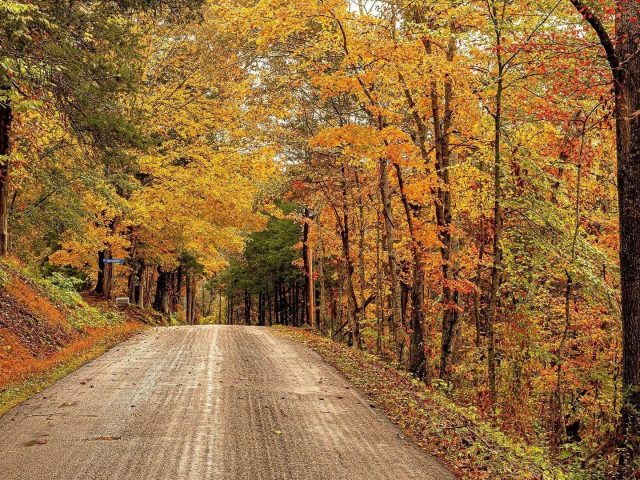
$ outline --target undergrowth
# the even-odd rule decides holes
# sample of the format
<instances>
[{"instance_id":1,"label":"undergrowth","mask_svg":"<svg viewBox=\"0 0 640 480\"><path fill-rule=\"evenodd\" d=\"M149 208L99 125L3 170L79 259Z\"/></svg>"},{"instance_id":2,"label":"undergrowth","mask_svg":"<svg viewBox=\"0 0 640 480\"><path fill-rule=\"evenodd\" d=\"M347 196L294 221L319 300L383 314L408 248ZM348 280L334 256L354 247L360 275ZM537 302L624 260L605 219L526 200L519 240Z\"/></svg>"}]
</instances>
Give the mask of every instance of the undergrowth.
<instances>
[{"instance_id":1,"label":"undergrowth","mask_svg":"<svg viewBox=\"0 0 640 480\"><path fill-rule=\"evenodd\" d=\"M28 285L35 289L57 307L67 313L67 322L77 330L81 331L91 327L103 327L115 325L126 321L126 317L120 312L113 310L102 310L88 304L77 290L80 280L55 272L46 277L42 276L39 271L27 268L22 268L17 263L10 261L0 262L0 281L4 286L13 277L21 278L30 284Z\"/></svg>"},{"instance_id":2,"label":"undergrowth","mask_svg":"<svg viewBox=\"0 0 640 480\"><path fill-rule=\"evenodd\" d=\"M371 354L354 349L307 330L280 326L274 327L277 332L309 346L362 390L411 438L426 451L444 460L459 477L467 479L560 480L570 479L574 480L599 479L607 478L592 469L588 470L582 468L579 462L564 464L554 461L548 449L541 446L529 445L511 438L487 421L482 419L476 409L455 404L446 394L435 386L428 386L405 372L400 371Z\"/></svg>"}]
</instances>

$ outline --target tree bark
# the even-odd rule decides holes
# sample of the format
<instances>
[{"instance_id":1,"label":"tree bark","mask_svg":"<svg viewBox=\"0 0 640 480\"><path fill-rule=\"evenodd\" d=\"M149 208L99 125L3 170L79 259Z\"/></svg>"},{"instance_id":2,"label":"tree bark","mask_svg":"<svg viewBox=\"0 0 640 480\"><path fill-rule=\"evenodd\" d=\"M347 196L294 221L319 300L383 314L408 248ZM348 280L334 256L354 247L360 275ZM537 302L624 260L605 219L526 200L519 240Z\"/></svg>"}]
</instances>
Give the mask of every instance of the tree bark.
<instances>
[{"instance_id":1,"label":"tree bark","mask_svg":"<svg viewBox=\"0 0 640 480\"><path fill-rule=\"evenodd\" d=\"M620 259L622 319L622 399L620 433L620 450L618 476L621 480L634 476L635 465L640 457L640 253L640 180L640 73L640 56L636 53L640 40L640 4L636 2L618 2L619 9L615 18L616 42L612 40L598 16L580 0L569 0L592 27L605 51L613 75L615 98L617 172L620 234Z\"/></svg>"},{"instance_id":2,"label":"tree bark","mask_svg":"<svg viewBox=\"0 0 640 480\"><path fill-rule=\"evenodd\" d=\"M265 308L264 295L262 290L259 290L258 295L258 325L260 326L264 326L265 324Z\"/></svg>"},{"instance_id":3,"label":"tree bark","mask_svg":"<svg viewBox=\"0 0 640 480\"><path fill-rule=\"evenodd\" d=\"M502 28L504 9L500 15L494 3L489 7L489 15L492 22L495 37L496 83L496 92L494 98L494 111L492 115L494 120L493 157L493 192L494 196L493 217L493 240L492 244L493 252L492 257L491 282L486 320L487 350L487 364L489 399L494 407L497 400L496 351L495 325L497 320L497 314L502 268L502 235L503 225L502 202L503 198L501 142L502 138L502 100L504 85L505 63L503 59L502 44Z\"/></svg>"},{"instance_id":4,"label":"tree bark","mask_svg":"<svg viewBox=\"0 0 640 480\"><path fill-rule=\"evenodd\" d=\"M347 302L347 321L349 325L352 344L357 348L361 348L362 344L360 332L359 309L353 279L355 268L351 257L350 234L350 225L346 168L344 162L341 166L341 212L334 208L334 211L341 241L342 263L342 282L346 288ZM337 326L340 328L341 324Z\"/></svg>"},{"instance_id":5,"label":"tree bark","mask_svg":"<svg viewBox=\"0 0 640 480\"><path fill-rule=\"evenodd\" d=\"M618 171L619 217L620 229L620 257L622 312L622 372L623 398L621 414L622 450L620 457L620 478L631 478L636 463L640 458L640 207L640 116L640 58L637 53L640 31L637 21L640 15L640 5L636 2L624 2L623 13L616 20L618 39L617 45L620 62L625 66L616 72L616 120Z\"/></svg>"},{"instance_id":6,"label":"tree bark","mask_svg":"<svg viewBox=\"0 0 640 480\"><path fill-rule=\"evenodd\" d=\"M325 326L327 315L326 311L327 305L326 296L327 288L326 283L324 251L324 246L322 243L322 236L318 234L318 261L319 283L319 306L317 318L317 327L322 330L327 327Z\"/></svg>"},{"instance_id":7,"label":"tree bark","mask_svg":"<svg viewBox=\"0 0 640 480\"><path fill-rule=\"evenodd\" d=\"M376 292L377 290L376 303L377 329L376 342L376 355L382 355L383 349L384 327L385 319L384 300L385 298L383 280L383 268L381 254L381 245L382 241L381 236L380 221L379 215L376 224Z\"/></svg>"},{"instance_id":8,"label":"tree bark","mask_svg":"<svg viewBox=\"0 0 640 480\"><path fill-rule=\"evenodd\" d=\"M315 283L313 267L313 247L310 243L310 219L305 218L305 222L303 228L303 256L306 285L306 315L311 328L317 328L315 289ZM305 217L309 214L306 212Z\"/></svg>"},{"instance_id":9,"label":"tree bark","mask_svg":"<svg viewBox=\"0 0 640 480\"><path fill-rule=\"evenodd\" d=\"M384 223L385 234L384 236L389 268L389 274L391 286L391 308L393 321L395 328L395 352L397 361L401 364L403 363L403 354L405 343L405 337L404 326L402 322L402 304L400 282L400 268L395 247L396 236L390 192L389 177L389 162L385 157L379 160L379 187Z\"/></svg>"},{"instance_id":10,"label":"tree bark","mask_svg":"<svg viewBox=\"0 0 640 480\"><path fill-rule=\"evenodd\" d=\"M251 325L251 296L247 289L245 289L244 292L244 324L247 325Z\"/></svg>"},{"instance_id":11,"label":"tree bark","mask_svg":"<svg viewBox=\"0 0 640 480\"><path fill-rule=\"evenodd\" d=\"M191 272L187 272L185 276L186 295L185 299L186 315L186 320L188 324L193 325L196 323L196 304L195 300L196 296L196 275Z\"/></svg>"},{"instance_id":12,"label":"tree bark","mask_svg":"<svg viewBox=\"0 0 640 480\"><path fill-rule=\"evenodd\" d=\"M159 312L165 314L169 314L169 288L170 272L164 270L160 267L158 267L158 274L155 297L153 304L153 308Z\"/></svg>"},{"instance_id":13,"label":"tree bark","mask_svg":"<svg viewBox=\"0 0 640 480\"><path fill-rule=\"evenodd\" d=\"M98 252L98 277L94 293L105 296L106 298L110 299L112 295L113 279L113 264L103 262L107 259L112 259L112 250L110 244L103 249L104 250ZM117 214L111 221L109 225L112 234L116 231L122 218Z\"/></svg>"},{"instance_id":14,"label":"tree bark","mask_svg":"<svg viewBox=\"0 0 640 480\"><path fill-rule=\"evenodd\" d=\"M358 225L359 223L358 242L358 279L360 284L359 287L359 301L361 318L366 318L366 303L365 292L367 284L365 270L365 261L364 254L366 246L365 242L366 228L366 224L364 202L361 183L359 177L358 172L354 170L354 175L357 191Z\"/></svg>"},{"instance_id":15,"label":"tree bark","mask_svg":"<svg viewBox=\"0 0 640 480\"><path fill-rule=\"evenodd\" d=\"M94 289L94 293L98 295L104 295L104 287L105 265L104 261L105 257L105 252L106 251L102 250L98 252L97 264L98 266L98 273L96 283L96 285Z\"/></svg>"},{"instance_id":16,"label":"tree bark","mask_svg":"<svg viewBox=\"0 0 640 480\"><path fill-rule=\"evenodd\" d=\"M8 220L9 212L8 207L9 185L10 162L9 158L11 146L11 126L13 117L11 103L9 99L0 97L0 256L6 256L8 252ZM0 89L1 94L7 94L9 89L7 87Z\"/></svg>"},{"instance_id":17,"label":"tree bark","mask_svg":"<svg viewBox=\"0 0 640 480\"><path fill-rule=\"evenodd\" d=\"M396 165L396 169L401 199L403 204L410 237L413 266L411 293L411 310L410 333L409 362L409 371L420 378L426 379L428 376L424 346L424 334L423 330L424 316L423 312L424 296L424 279L425 277L420 244L416 236L412 212L405 191L401 166Z\"/></svg>"}]
</instances>

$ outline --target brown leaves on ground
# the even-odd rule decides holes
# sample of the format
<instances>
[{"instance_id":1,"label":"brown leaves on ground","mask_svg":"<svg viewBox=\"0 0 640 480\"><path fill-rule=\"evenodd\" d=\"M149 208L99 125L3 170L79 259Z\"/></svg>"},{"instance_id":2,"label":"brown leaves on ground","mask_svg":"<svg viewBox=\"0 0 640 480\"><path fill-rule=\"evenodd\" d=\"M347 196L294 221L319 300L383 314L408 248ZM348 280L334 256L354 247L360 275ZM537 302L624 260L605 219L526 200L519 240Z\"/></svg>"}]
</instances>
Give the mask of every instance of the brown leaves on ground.
<instances>
[{"instance_id":1,"label":"brown leaves on ground","mask_svg":"<svg viewBox=\"0 0 640 480\"><path fill-rule=\"evenodd\" d=\"M388 364L373 355L360 351L306 330L287 327L277 327L276 331L308 346L320 354L325 361L333 366L364 392L374 406L384 411L391 421L400 427L404 433L426 451L442 459L458 477L468 479L514 479L563 478L557 466L549 465L537 448L519 444L484 422L471 410L457 406L443 394Z\"/></svg>"}]
</instances>

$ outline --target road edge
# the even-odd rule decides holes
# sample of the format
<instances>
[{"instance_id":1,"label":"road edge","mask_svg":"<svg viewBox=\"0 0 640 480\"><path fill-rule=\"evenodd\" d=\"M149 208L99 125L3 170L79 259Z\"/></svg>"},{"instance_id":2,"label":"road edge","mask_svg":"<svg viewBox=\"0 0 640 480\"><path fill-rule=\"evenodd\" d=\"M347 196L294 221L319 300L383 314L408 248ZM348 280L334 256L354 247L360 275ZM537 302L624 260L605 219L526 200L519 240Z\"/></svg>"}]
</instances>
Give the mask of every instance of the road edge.
<instances>
[{"instance_id":1,"label":"road edge","mask_svg":"<svg viewBox=\"0 0 640 480\"><path fill-rule=\"evenodd\" d=\"M0 390L0 418L17 406L88 363L103 355L112 348L147 329L147 325L137 322L130 321L113 327L107 327L99 330L93 338L89 337L89 344L83 348L77 349L82 341L70 344L58 352L62 358L45 370L32 373L20 382L8 385Z\"/></svg>"},{"instance_id":2,"label":"road edge","mask_svg":"<svg viewBox=\"0 0 640 480\"><path fill-rule=\"evenodd\" d=\"M273 333L304 345L317 353L323 360L334 368L356 387L394 424L421 449L433 457L458 478L479 479L509 479L526 480L572 478L557 465L547 463L545 455L538 448L526 445L509 437L481 419L474 409L457 405L435 388L429 387L406 372L398 370L372 354L346 346L307 328L297 328L278 325L269 329Z\"/></svg>"}]
</instances>

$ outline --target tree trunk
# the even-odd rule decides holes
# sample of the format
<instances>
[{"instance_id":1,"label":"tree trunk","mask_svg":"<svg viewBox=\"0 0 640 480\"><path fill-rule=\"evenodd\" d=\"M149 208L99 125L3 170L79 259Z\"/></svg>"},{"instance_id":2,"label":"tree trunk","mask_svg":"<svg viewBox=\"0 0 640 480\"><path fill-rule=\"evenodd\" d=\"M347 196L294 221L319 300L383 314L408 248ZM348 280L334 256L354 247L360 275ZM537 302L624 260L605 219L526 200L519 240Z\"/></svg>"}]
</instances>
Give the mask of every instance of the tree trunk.
<instances>
[{"instance_id":1,"label":"tree trunk","mask_svg":"<svg viewBox=\"0 0 640 480\"><path fill-rule=\"evenodd\" d=\"M404 327L402 321L402 306L400 282L400 268L395 247L396 240L390 191L388 167L388 160L382 157L379 161L379 187L385 231L385 245L387 254L391 287L391 304L392 316L395 328L395 337L396 359L401 365L403 362L403 352L405 344L405 336Z\"/></svg>"},{"instance_id":2,"label":"tree trunk","mask_svg":"<svg viewBox=\"0 0 640 480\"><path fill-rule=\"evenodd\" d=\"M265 308L264 295L262 290L259 290L258 295L258 325L260 326L264 326L265 324Z\"/></svg>"},{"instance_id":3,"label":"tree trunk","mask_svg":"<svg viewBox=\"0 0 640 480\"><path fill-rule=\"evenodd\" d=\"M105 265L104 261L105 257L105 252L106 251L102 250L98 252L98 260L97 258L98 266L98 273L97 278L96 285L94 289L94 293L98 295L104 295L104 287Z\"/></svg>"},{"instance_id":4,"label":"tree trunk","mask_svg":"<svg viewBox=\"0 0 640 480\"><path fill-rule=\"evenodd\" d=\"M112 250L110 245L104 248L103 250L98 252L98 277L94 293L105 296L105 297L110 299L112 295L113 281L113 263L105 263L105 260L112 258ZM109 225L112 234L116 231L121 221L121 217L117 215L111 221Z\"/></svg>"},{"instance_id":5,"label":"tree trunk","mask_svg":"<svg viewBox=\"0 0 640 480\"><path fill-rule=\"evenodd\" d=\"M439 377L448 381L450 374L450 366L459 319L459 295L455 286L457 276L453 264L453 242L451 229L453 215L450 188L451 182L450 178L451 150L449 142L453 116L453 93L451 80L447 77L444 82L444 95L441 101L435 81L432 83L431 102L435 143L436 172L440 185L436 188L434 202L436 221L439 231L439 239L441 243L441 265L443 280L443 310L440 373ZM452 62L454 58L456 49L455 37L451 34L447 50L447 61ZM428 56L432 53L430 40L422 39Z\"/></svg>"},{"instance_id":6,"label":"tree trunk","mask_svg":"<svg viewBox=\"0 0 640 480\"><path fill-rule=\"evenodd\" d=\"M281 309L282 323L290 326L290 310L287 296L288 294L288 286L286 283L282 283L281 286Z\"/></svg>"},{"instance_id":7,"label":"tree trunk","mask_svg":"<svg viewBox=\"0 0 640 480\"><path fill-rule=\"evenodd\" d=\"M621 439L618 475L620 479L632 478L640 453L640 254L640 210L638 206L640 199L640 117L637 113L640 109L640 58L637 54L637 46L640 41L640 4L636 2L618 2L619 6L615 19L615 42L609 35L599 17L582 0L569 0L592 27L605 51L613 75L615 95L617 174L620 235L620 260L622 320L622 376L623 398L621 410L620 439Z\"/></svg>"},{"instance_id":8,"label":"tree trunk","mask_svg":"<svg viewBox=\"0 0 640 480\"><path fill-rule=\"evenodd\" d=\"M334 211L341 241L342 262L342 280L346 288L347 302L347 322L349 325L352 344L358 348L362 347L360 331L359 311L353 279L355 268L351 258L350 243L350 225L347 182L346 177L346 168L344 162L341 166L341 210L340 215L336 208ZM342 326L339 321L338 329Z\"/></svg>"},{"instance_id":9,"label":"tree trunk","mask_svg":"<svg viewBox=\"0 0 640 480\"><path fill-rule=\"evenodd\" d=\"M129 277L128 288L129 297L131 302L139 306L143 306L142 303L144 276L145 267L143 259L135 259L132 263L132 271Z\"/></svg>"},{"instance_id":10,"label":"tree trunk","mask_svg":"<svg viewBox=\"0 0 640 480\"><path fill-rule=\"evenodd\" d=\"M281 324L281 316L280 309L281 311L280 300L280 284L278 279L276 279L274 286L273 298L274 318L276 324Z\"/></svg>"},{"instance_id":11,"label":"tree trunk","mask_svg":"<svg viewBox=\"0 0 640 480\"><path fill-rule=\"evenodd\" d=\"M495 95L494 128L494 138L493 142L494 160L493 172L494 176L493 255L493 260L491 274L491 286L486 324L487 340L487 362L489 398L493 406L497 400L495 323L497 318L497 309L499 298L499 287L502 268L502 251L501 240L503 222L502 217L502 166L501 149L502 127L502 101L504 68L501 48L502 42L501 29L495 4L492 8L491 18L494 22L494 29L496 41L497 82Z\"/></svg>"},{"instance_id":12,"label":"tree trunk","mask_svg":"<svg viewBox=\"0 0 640 480\"><path fill-rule=\"evenodd\" d=\"M145 307L150 307L152 302L151 300L155 274L155 269L152 267L146 267L145 270L145 289L144 289L142 302Z\"/></svg>"},{"instance_id":13,"label":"tree trunk","mask_svg":"<svg viewBox=\"0 0 640 480\"><path fill-rule=\"evenodd\" d=\"M327 306L326 295L327 289L326 285L325 262L324 255L325 257L324 247L321 235L318 235L318 246L319 252L318 257L319 285L320 289L319 296L319 307L317 321L317 326L320 330L326 328L326 321L327 315L326 310Z\"/></svg>"},{"instance_id":14,"label":"tree trunk","mask_svg":"<svg viewBox=\"0 0 640 480\"><path fill-rule=\"evenodd\" d=\"M188 324L193 325L196 323L196 306L195 302L196 294L196 275L191 272L187 272L185 276L186 296L185 300L186 320Z\"/></svg>"},{"instance_id":15,"label":"tree trunk","mask_svg":"<svg viewBox=\"0 0 640 480\"><path fill-rule=\"evenodd\" d=\"M365 244L366 226L364 203L362 188L359 177L358 172L355 170L354 175L357 191L358 223L359 224L358 247L358 279L360 284L359 293L359 302L361 311L359 311L361 318L366 318L366 305L365 292L366 286L365 261L364 254L366 246Z\"/></svg>"},{"instance_id":16,"label":"tree trunk","mask_svg":"<svg viewBox=\"0 0 640 480\"><path fill-rule=\"evenodd\" d=\"M244 324L247 325L251 325L252 321L251 316L251 312L252 308L251 303L251 296L247 289L245 289L244 292Z\"/></svg>"},{"instance_id":17,"label":"tree trunk","mask_svg":"<svg viewBox=\"0 0 640 480\"><path fill-rule=\"evenodd\" d=\"M171 285L170 308L170 313L174 313L177 309L178 305L181 305L182 292L182 288L184 280L185 275L185 271L184 266L180 265L172 272L171 279Z\"/></svg>"},{"instance_id":18,"label":"tree trunk","mask_svg":"<svg viewBox=\"0 0 640 480\"><path fill-rule=\"evenodd\" d=\"M317 327L315 297L315 282L313 268L313 247L310 243L310 219L305 218L305 221L303 228L303 256L305 276L306 294L306 316L312 329ZM309 214L305 211L305 217Z\"/></svg>"},{"instance_id":19,"label":"tree trunk","mask_svg":"<svg viewBox=\"0 0 640 480\"><path fill-rule=\"evenodd\" d=\"M380 218L378 217L376 224L376 293L377 291L376 300L377 332L376 341L376 355L382 355L383 349L384 327L385 318L384 303L385 298L383 280L383 268L381 254L381 244L382 242L380 228Z\"/></svg>"},{"instance_id":20,"label":"tree trunk","mask_svg":"<svg viewBox=\"0 0 640 480\"><path fill-rule=\"evenodd\" d=\"M165 271L160 267L158 267L158 274L155 297L153 304L153 308L159 312L165 314L170 314L169 305L169 290L170 272Z\"/></svg>"},{"instance_id":21,"label":"tree trunk","mask_svg":"<svg viewBox=\"0 0 640 480\"><path fill-rule=\"evenodd\" d=\"M440 365L439 378L449 380L453 346L459 322L459 295L455 286L457 274L452 264L453 241L451 232L452 222L452 209L450 189L450 167L451 159L450 136L454 114L453 105L453 85L450 77L446 76L443 85L443 95L441 95L435 80L431 82L430 102L432 117L433 140L435 144L436 172L440 186L431 190L439 239L441 243L441 268L443 280L442 293L443 310ZM431 156L426 145L428 129L406 84L404 90L417 130L416 140L423 160L429 169ZM453 62L456 52L456 40L452 28L446 51L447 62ZM415 23L420 24L427 24L424 13L419 7L413 11ZM428 37L424 36L421 40L427 57L432 55L432 45ZM399 80L404 84L402 75Z\"/></svg>"},{"instance_id":22,"label":"tree trunk","mask_svg":"<svg viewBox=\"0 0 640 480\"><path fill-rule=\"evenodd\" d=\"M0 97L0 256L6 256L8 252L8 220L9 212L8 207L9 185L10 162L9 158L11 146L10 138L12 119L12 109L10 100L7 98ZM9 89L5 87L0 90L4 94L8 93Z\"/></svg>"},{"instance_id":23,"label":"tree trunk","mask_svg":"<svg viewBox=\"0 0 640 480\"><path fill-rule=\"evenodd\" d=\"M411 249L413 264L413 283L411 287L411 302L412 306L411 311L409 361L409 371L418 377L426 379L428 371L426 367L426 361L424 347L424 334L423 330L424 316L423 312L424 296L424 280L425 276L421 252L421 247L416 236L412 214L408 199L405 192L401 166L396 165L396 169L402 203L404 208L407 223L411 241ZM416 215L420 212L418 208Z\"/></svg>"},{"instance_id":24,"label":"tree trunk","mask_svg":"<svg viewBox=\"0 0 640 480\"><path fill-rule=\"evenodd\" d=\"M622 450L620 461L620 478L631 478L635 465L640 459L640 207L640 115L640 58L637 53L640 36L640 27L636 20L640 17L640 4L636 2L625 2L621 9L621 15L616 17L618 58L623 67L614 72L616 87L616 120L620 238L620 257L622 312L622 377L623 399L621 413Z\"/></svg>"},{"instance_id":25,"label":"tree trunk","mask_svg":"<svg viewBox=\"0 0 640 480\"><path fill-rule=\"evenodd\" d=\"M112 294L113 278L113 272L114 264L110 263L107 263L104 268L103 285L103 291L106 298L110 299ZM111 251L110 247L105 253L105 259L112 259Z\"/></svg>"}]
</instances>

